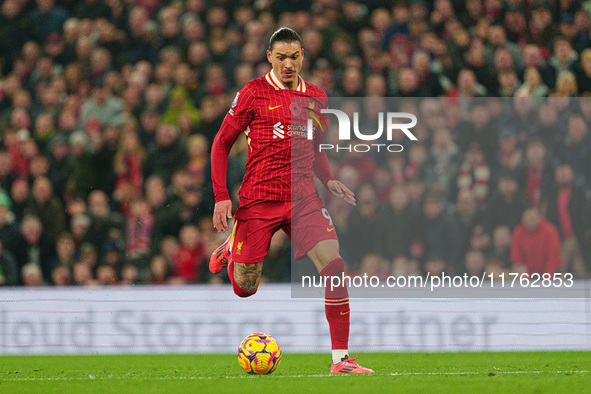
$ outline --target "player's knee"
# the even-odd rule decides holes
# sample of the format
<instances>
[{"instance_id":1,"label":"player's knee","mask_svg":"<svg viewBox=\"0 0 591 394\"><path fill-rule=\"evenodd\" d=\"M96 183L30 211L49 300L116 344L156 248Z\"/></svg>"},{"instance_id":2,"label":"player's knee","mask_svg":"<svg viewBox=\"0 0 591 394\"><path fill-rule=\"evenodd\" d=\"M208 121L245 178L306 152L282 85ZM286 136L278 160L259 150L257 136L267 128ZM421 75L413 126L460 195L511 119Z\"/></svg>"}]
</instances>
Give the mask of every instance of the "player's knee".
<instances>
[{"instance_id":1,"label":"player's knee","mask_svg":"<svg viewBox=\"0 0 591 394\"><path fill-rule=\"evenodd\" d=\"M254 292L247 292L242 289L234 289L234 293L238 296L242 298L246 298L251 296L255 294L256 293L256 289Z\"/></svg>"},{"instance_id":2,"label":"player's knee","mask_svg":"<svg viewBox=\"0 0 591 394\"><path fill-rule=\"evenodd\" d=\"M326 276L340 276L344 273L345 269L345 265L343 260L340 256L335 259L331 261L323 267L321 271L320 270L321 275Z\"/></svg>"},{"instance_id":3,"label":"player's knee","mask_svg":"<svg viewBox=\"0 0 591 394\"><path fill-rule=\"evenodd\" d=\"M249 297L253 295L257 292L258 288L258 285L254 284L254 285L247 283L247 281L242 281L240 279L233 281L233 287L234 293L240 297L244 298Z\"/></svg>"},{"instance_id":4,"label":"player's knee","mask_svg":"<svg viewBox=\"0 0 591 394\"><path fill-rule=\"evenodd\" d=\"M249 297L255 294L257 290L257 288L251 289L253 291L249 291L245 290L236 284L236 285L233 286L234 293L238 296L244 298Z\"/></svg>"}]
</instances>

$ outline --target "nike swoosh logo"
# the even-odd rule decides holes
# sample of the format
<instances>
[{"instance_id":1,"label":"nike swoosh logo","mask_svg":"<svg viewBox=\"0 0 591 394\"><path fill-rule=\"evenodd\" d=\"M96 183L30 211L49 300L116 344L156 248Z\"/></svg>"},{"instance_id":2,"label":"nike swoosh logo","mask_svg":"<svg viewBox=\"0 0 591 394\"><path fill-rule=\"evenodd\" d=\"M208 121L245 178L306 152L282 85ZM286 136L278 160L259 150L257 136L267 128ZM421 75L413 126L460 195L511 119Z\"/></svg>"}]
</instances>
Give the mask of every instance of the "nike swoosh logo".
<instances>
[{"instance_id":1,"label":"nike swoosh logo","mask_svg":"<svg viewBox=\"0 0 591 394\"><path fill-rule=\"evenodd\" d=\"M328 228L327 226L327 232L330 232L334 230L336 228L332 227L334 228Z\"/></svg>"},{"instance_id":2,"label":"nike swoosh logo","mask_svg":"<svg viewBox=\"0 0 591 394\"><path fill-rule=\"evenodd\" d=\"M273 106L273 107L269 105L268 108L270 110L272 110L280 107L283 105Z\"/></svg>"},{"instance_id":3,"label":"nike swoosh logo","mask_svg":"<svg viewBox=\"0 0 591 394\"><path fill-rule=\"evenodd\" d=\"M340 315L345 315L351 312L349 311L351 310L344 312L343 313L341 310Z\"/></svg>"}]
</instances>

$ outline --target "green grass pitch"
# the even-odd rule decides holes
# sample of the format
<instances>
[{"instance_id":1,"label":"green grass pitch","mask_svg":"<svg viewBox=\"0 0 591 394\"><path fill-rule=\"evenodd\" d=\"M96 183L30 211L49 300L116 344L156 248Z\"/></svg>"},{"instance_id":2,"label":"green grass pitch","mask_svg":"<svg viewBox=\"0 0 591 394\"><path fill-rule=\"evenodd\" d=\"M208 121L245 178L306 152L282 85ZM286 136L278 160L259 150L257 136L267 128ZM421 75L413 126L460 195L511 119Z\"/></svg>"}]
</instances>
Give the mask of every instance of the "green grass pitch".
<instances>
[{"instance_id":1,"label":"green grass pitch","mask_svg":"<svg viewBox=\"0 0 591 394\"><path fill-rule=\"evenodd\" d=\"M376 375L329 375L330 359L328 354L285 354L277 371L271 375L251 376L241 370L234 355L143 355L121 356L0 356L0 393L199 393L203 392L228 393L284 393L299 392L339 393L440 392L460 392L474 393L499 392L542 393L567 392L572 393L587 392L591 386L591 352L499 352L495 353L383 353L361 354L359 358L360 363L377 371Z\"/></svg>"}]
</instances>

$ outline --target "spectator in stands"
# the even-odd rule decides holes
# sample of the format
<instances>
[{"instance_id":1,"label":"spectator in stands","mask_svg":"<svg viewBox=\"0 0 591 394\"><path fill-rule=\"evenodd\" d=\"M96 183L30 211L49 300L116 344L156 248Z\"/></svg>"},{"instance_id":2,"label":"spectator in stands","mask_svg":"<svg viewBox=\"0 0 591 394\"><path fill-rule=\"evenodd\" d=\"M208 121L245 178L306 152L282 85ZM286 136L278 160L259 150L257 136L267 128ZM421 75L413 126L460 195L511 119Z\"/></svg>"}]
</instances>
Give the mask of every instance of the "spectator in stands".
<instances>
[{"instance_id":1,"label":"spectator in stands","mask_svg":"<svg viewBox=\"0 0 591 394\"><path fill-rule=\"evenodd\" d=\"M335 95L339 97L363 97L364 93L363 90L364 84L363 75L360 69L356 67L348 67L343 72L340 85L341 87L340 91L335 92Z\"/></svg>"},{"instance_id":2,"label":"spectator in stands","mask_svg":"<svg viewBox=\"0 0 591 394\"><path fill-rule=\"evenodd\" d=\"M581 95L587 95L591 94L591 48L587 48L581 53L580 66L576 69L577 75L577 84L578 90Z\"/></svg>"},{"instance_id":3,"label":"spectator in stands","mask_svg":"<svg viewBox=\"0 0 591 394\"><path fill-rule=\"evenodd\" d=\"M123 200L124 187L130 187L134 195L138 195L142 193L143 177L143 172L142 168L146 155L145 151L137 135L133 130L122 135L119 140L119 146L113 160L113 167L117 177L114 190L114 196L116 200Z\"/></svg>"},{"instance_id":4,"label":"spectator in stands","mask_svg":"<svg viewBox=\"0 0 591 394\"><path fill-rule=\"evenodd\" d=\"M561 71L557 78L556 85L556 89L554 95L561 97L572 97L577 95L578 91L575 75L570 71Z\"/></svg>"},{"instance_id":5,"label":"spectator in stands","mask_svg":"<svg viewBox=\"0 0 591 394\"><path fill-rule=\"evenodd\" d=\"M470 190L475 198L478 205L483 206L488 195L491 173L489 164L487 163L478 143L474 143L464 155L464 159L458 170L456 177L456 186L458 190Z\"/></svg>"},{"instance_id":6,"label":"spectator in stands","mask_svg":"<svg viewBox=\"0 0 591 394\"><path fill-rule=\"evenodd\" d=\"M118 126L124 123L125 119L125 115L123 113L123 103L121 99L113 95L111 91L111 88L106 85L104 78L97 82L93 90L92 97L85 101L80 118L80 126L84 127L88 121L95 118L99 121L101 125L116 125Z\"/></svg>"},{"instance_id":7,"label":"spectator in stands","mask_svg":"<svg viewBox=\"0 0 591 394\"><path fill-rule=\"evenodd\" d=\"M546 6L546 2L542 1L537 1L534 5L531 18L529 23L528 36L528 41L537 45L548 53L553 40L555 39L557 33L555 24L553 23L551 9Z\"/></svg>"},{"instance_id":8,"label":"spectator in stands","mask_svg":"<svg viewBox=\"0 0 591 394\"><path fill-rule=\"evenodd\" d=\"M457 223L458 237L461 243L461 252L463 256L470 249L484 250L490 245L490 236L485 230L485 218L484 211L478 206L476 198L471 189L461 189L458 194L453 213L453 220Z\"/></svg>"},{"instance_id":9,"label":"spectator in stands","mask_svg":"<svg viewBox=\"0 0 591 394\"><path fill-rule=\"evenodd\" d=\"M369 253L375 253L382 250L383 245L375 234L375 229L379 228L380 214L380 206L376 190L373 185L367 183L361 185L357 193L357 206L353 208L349 215L347 225L348 231L345 237L346 250L349 257L348 261L352 269L359 269L363 256ZM330 225L334 225L331 220Z\"/></svg>"},{"instance_id":10,"label":"spectator in stands","mask_svg":"<svg viewBox=\"0 0 591 394\"><path fill-rule=\"evenodd\" d=\"M202 241L200 232L196 226L192 225L186 225L181 228L179 238L180 244L175 254L173 263L175 269L176 275L184 279L189 283L193 283L202 281L204 276L205 258L205 246Z\"/></svg>"},{"instance_id":11,"label":"spectator in stands","mask_svg":"<svg viewBox=\"0 0 591 394\"><path fill-rule=\"evenodd\" d=\"M486 163L494 163L496 154L498 150L498 134L497 127L487 106L488 100L476 100L470 110L469 120L461 122L455 131L456 135L456 140L462 151L467 152L477 144L478 149L483 151Z\"/></svg>"},{"instance_id":12,"label":"spectator in stands","mask_svg":"<svg viewBox=\"0 0 591 394\"><path fill-rule=\"evenodd\" d=\"M133 264L129 262L124 264L121 270L121 276L120 285L128 285L126 286L134 285L139 282L140 272L137 267Z\"/></svg>"},{"instance_id":13,"label":"spectator in stands","mask_svg":"<svg viewBox=\"0 0 591 394\"><path fill-rule=\"evenodd\" d=\"M588 134L588 130L589 126L581 115L577 113L572 113L568 116L567 125L567 133L555 151L556 156L560 162L570 164L576 173L585 174L587 169L587 164L591 155L591 139Z\"/></svg>"},{"instance_id":14,"label":"spectator in stands","mask_svg":"<svg viewBox=\"0 0 591 394\"><path fill-rule=\"evenodd\" d=\"M72 268L75 262L76 246L73 239L69 233L61 233L56 239L55 247L56 251L56 260L54 264L55 267L64 266Z\"/></svg>"},{"instance_id":15,"label":"spectator in stands","mask_svg":"<svg viewBox=\"0 0 591 394\"><path fill-rule=\"evenodd\" d=\"M554 68L556 75L560 75L563 72L568 71L572 71L579 57L572 47L571 43L564 37L560 37L555 40L553 48L553 55L550 57L548 62L550 66Z\"/></svg>"},{"instance_id":16,"label":"spectator in stands","mask_svg":"<svg viewBox=\"0 0 591 394\"><path fill-rule=\"evenodd\" d=\"M533 67L529 67L525 70L523 80L523 84L519 87L518 92L524 92L529 97L546 97L550 92L550 88L543 82L542 76L540 72L537 68Z\"/></svg>"},{"instance_id":17,"label":"spectator in stands","mask_svg":"<svg viewBox=\"0 0 591 394\"><path fill-rule=\"evenodd\" d=\"M480 97L485 96L487 90L484 86L479 83L473 70L469 69L463 69L459 71L457 79L457 86L456 95L460 97Z\"/></svg>"},{"instance_id":18,"label":"spectator in stands","mask_svg":"<svg viewBox=\"0 0 591 394\"><path fill-rule=\"evenodd\" d=\"M149 271L147 275L146 283L154 285L162 285L167 284L167 280L171 275L171 268L168 263L165 257L161 255L157 254L152 257L150 262Z\"/></svg>"},{"instance_id":19,"label":"spectator in stands","mask_svg":"<svg viewBox=\"0 0 591 394\"><path fill-rule=\"evenodd\" d=\"M77 131L71 135L69 139L71 155L68 157L66 165L66 174L67 178L65 196L70 197L76 194L80 194L85 196L95 188L97 184L97 170L93 159L88 149L89 142L87 136L81 131Z\"/></svg>"},{"instance_id":20,"label":"spectator in stands","mask_svg":"<svg viewBox=\"0 0 591 394\"><path fill-rule=\"evenodd\" d=\"M3 27L0 33L0 63L3 64L2 69L7 74L12 70L12 66L20 53L21 49L24 44L30 37L33 30L31 20L24 15L23 8L24 4L18 0L5 0L2 5L0 19L0 23Z\"/></svg>"},{"instance_id":21,"label":"spectator in stands","mask_svg":"<svg viewBox=\"0 0 591 394\"><path fill-rule=\"evenodd\" d=\"M65 265L58 265L53 269L51 278L53 282L51 282L54 286L59 287L68 286L72 284L72 271L71 266Z\"/></svg>"},{"instance_id":22,"label":"spectator in stands","mask_svg":"<svg viewBox=\"0 0 591 394\"><path fill-rule=\"evenodd\" d=\"M29 19L33 28L34 37L41 42L44 42L47 37L52 33L61 33L63 24L67 19L69 15L68 11L64 7L55 4L55 0L36 0L37 7L29 14Z\"/></svg>"},{"instance_id":23,"label":"spectator in stands","mask_svg":"<svg viewBox=\"0 0 591 394\"><path fill-rule=\"evenodd\" d=\"M442 196L437 192L431 191L424 198L422 213L414 223L413 239L420 243L425 266L431 261L433 267L427 270L432 272L443 263L443 270L447 272L463 272L462 268L463 264L461 252L461 247L457 225L452 216L447 213L443 208Z\"/></svg>"},{"instance_id":24,"label":"spectator in stands","mask_svg":"<svg viewBox=\"0 0 591 394\"><path fill-rule=\"evenodd\" d=\"M79 251L79 256L77 264L84 264L94 269L98 262L99 258L98 252L95 246L91 243L85 242L80 246Z\"/></svg>"},{"instance_id":25,"label":"spectator in stands","mask_svg":"<svg viewBox=\"0 0 591 394\"><path fill-rule=\"evenodd\" d=\"M19 231L17 226L14 222L14 216L11 210L11 203L10 198L4 190L0 190L0 242L3 244L9 244L14 241Z\"/></svg>"},{"instance_id":26,"label":"spectator in stands","mask_svg":"<svg viewBox=\"0 0 591 394\"><path fill-rule=\"evenodd\" d=\"M487 211L486 228L489 233L498 226L505 225L512 229L519 223L522 214L528 205L526 197L520 189L515 175L511 172L503 172L499 177L497 183L497 187L491 195L490 200L487 204Z\"/></svg>"},{"instance_id":27,"label":"spectator in stands","mask_svg":"<svg viewBox=\"0 0 591 394\"><path fill-rule=\"evenodd\" d=\"M155 143L148 148L148 152L144 167L144 176L150 176L154 174L159 175L166 183L170 182L173 173L187 164L187 155L186 150L179 139L179 133L178 129L175 125L167 124L161 124L158 126Z\"/></svg>"},{"instance_id":28,"label":"spectator in stands","mask_svg":"<svg viewBox=\"0 0 591 394\"><path fill-rule=\"evenodd\" d=\"M201 111L194 107L185 88L181 86L178 86L171 90L168 109L164 114L161 120L164 123L178 125L183 119L187 118L190 123L190 128L188 131L190 132L193 126L199 123L201 116ZM187 133L181 134L184 138L189 137Z\"/></svg>"},{"instance_id":29,"label":"spectator in stands","mask_svg":"<svg viewBox=\"0 0 591 394\"><path fill-rule=\"evenodd\" d=\"M554 98L540 104L537 122L538 126L537 134L543 141L547 147L556 147L562 142L561 133L557 133L556 130L559 129L559 115L557 110L553 104Z\"/></svg>"},{"instance_id":30,"label":"spectator in stands","mask_svg":"<svg viewBox=\"0 0 591 394\"><path fill-rule=\"evenodd\" d=\"M556 188L547 197L546 204L548 221L558 228L561 238L561 252L563 264L563 271L572 273L576 277L587 277L587 270L583 252L586 245L585 232L589 226L585 213L589 212L591 202L588 197L589 191L582 177L576 177L572 167L568 164L561 164L556 167L555 176Z\"/></svg>"},{"instance_id":31,"label":"spectator in stands","mask_svg":"<svg viewBox=\"0 0 591 394\"><path fill-rule=\"evenodd\" d=\"M69 150L68 141L66 138L61 135L56 135L49 143L48 151L49 169L47 176L50 180L53 187L54 194L63 201L63 194L65 187L67 175L67 166Z\"/></svg>"},{"instance_id":32,"label":"spectator in stands","mask_svg":"<svg viewBox=\"0 0 591 394\"><path fill-rule=\"evenodd\" d=\"M511 261L510 254L512 233L509 227L505 225L496 226L492 231L492 246L488 254L489 259L492 259L499 264L502 269L507 269L511 268Z\"/></svg>"},{"instance_id":33,"label":"spectator in stands","mask_svg":"<svg viewBox=\"0 0 591 394\"><path fill-rule=\"evenodd\" d=\"M486 265L486 260L485 256L483 252L479 250L469 250L465 255L465 270L464 272L470 276L474 276L481 277L485 271Z\"/></svg>"},{"instance_id":34,"label":"spectator in stands","mask_svg":"<svg viewBox=\"0 0 591 394\"><path fill-rule=\"evenodd\" d=\"M525 185L525 190L530 205L539 207L543 197L545 197L553 186L553 170L552 165L547 157L547 150L545 144L541 139L534 137L528 141L526 149L526 159L518 169L516 176L520 185Z\"/></svg>"},{"instance_id":35,"label":"spectator in stands","mask_svg":"<svg viewBox=\"0 0 591 394\"><path fill-rule=\"evenodd\" d=\"M516 171L523 161L523 150L520 143L519 144L517 135L510 130L502 130L499 134L499 149L497 153L497 162L493 166L493 172L497 173L504 170L512 171Z\"/></svg>"},{"instance_id":36,"label":"spectator in stands","mask_svg":"<svg viewBox=\"0 0 591 394\"><path fill-rule=\"evenodd\" d=\"M21 269L21 274L22 282L23 286L28 287L36 287L44 285L44 279L43 274L41 268L37 264L33 263L26 263Z\"/></svg>"},{"instance_id":37,"label":"spectator in stands","mask_svg":"<svg viewBox=\"0 0 591 394\"><path fill-rule=\"evenodd\" d=\"M94 20L101 18L109 18L111 15L111 10L108 5L104 3L99 0L83 0L77 4L74 12L74 16L79 19L84 19L86 18Z\"/></svg>"},{"instance_id":38,"label":"spectator in stands","mask_svg":"<svg viewBox=\"0 0 591 394\"><path fill-rule=\"evenodd\" d=\"M23 217L25 214L25 210L28 204L29 198L30 189L29 184L26 178L21 178L14 180L11 186L10 191L11 208L12 212L15 216L16 221L21 222Z\"/></svg>"},{"instance_id":39,"label":"spectator in stands","mask_svg":"<svg viewBox=\"0 0 591 394\"><path fill-rule=\"evenodd\" d=\"M119 276L113 266L104 264L106 265L101 265L97 268L96 275L96 284L105 286L116 285L119 283Z\"/></svg>"},{"instance_id":40,"label":"spectator in stands","mask_svg":"<svg viewBox=\"0 0 591 394\"><path fill-rule=\"evenodd\" d=\"M540 274L548 273L553 274L562 271L562 264L560 252L560 238L557 230L555 226L547 221L541 214L538 208L532 207L525 210L522 216L521 223L516 226L512 236L511 251L512 268L513 272L523 272L531 274L535 273Z\"/></svg>"},{"instance_id":41,"label":"spectator in stands","mask_svg":"<svg viewBox=\"0 0 591 394\"><path fill-rule=\"evenodd\" d=\"M410 253L409 246L412 239L412 234L408 231L411 227L418 214L418 212L410 206L408 192L405 187L395 187L391 189L388 202L380 218L379 231L380 240L379 242L382 247L382 256L390 260L393 260L400 256L409 257Z\"/></svg>"},{"instance_id":42,"label":"spectator in stands","mask_svg":"<svg viewBox=\"0 0 591 394\"><path fill-rule=\"evenodd\" d=\"M416 144L416 143L410 146L407 164L404 169L404 175L406 180L416 179L420 180L424 180L426 171L425 164L428 158L428 150L425 144L420 143Z\"/></svg>"},{"instance_id":43,"label":"spectator in stands","mask_svg":"<svg viewBox=\"0 0 591 394\"><path fill-rule=\"evenodd\" d=\"M18 266L22 270L27 265L36 265L41 271L43 279L46 283L51 283L51 275L56 256L54 241L44 234L41 222L38 217L31 215L27 215L22 220L20 235L9 245L5 246L14 256ZM22 276L23 284L26 278Z\"/></svg>"},{"instance_id":44,"label":"spectator in stands","mask_svg":"<svg viewBox=\"0 0 591 394\"><path fill-rule=\"evenodd\" d=\"M153 214L150 210L148 204L143 197L137 197L131 203L130 209L126 219L126 257L139 265L143 266L147 265L150 249L150 243L152 235L153 225Z\"/></svg>"},{"instance_id":45,"label":"spectator in stands","mask_svg":"<svg viewBox=\"0 0 591 394\"><path fill-rule=\"evenodd\" d=\"M108 196L101 190L95 190L88 195L88 216L90 220L90 227L88 231L92 234L90 241L96 250L101 251L109 238L120 238L124 228L122 216L117 212L112 212L109 202Z\"/></svg>"},{"instance_id":46,"label":"spectator in stands","mask_svg":"<svg viewBox=\"0 0 591 394\"><path fill-rule=\"evenodd\" d=\"M78 263L74 265L73 270L72 277L74 285L89 286L94 284L94 281L91 267L85 264Z\"/></svg>"},{"instance_id":47,"label":"spectator in stands","mask_svg":"<svg viewBox=\"0 0 591 394\"><path fill-rule=\"evenodd\" d=\"M3 244L0 240L0 286L15 286L19 284L19 272L17 264L14 257L11 252L5 249Z\"/></svg>"},{"instance_id":48,"label":"spectator in stands","mask_svg":"<svg viewBox=\"0 0 591 394\"><path fill-rule=\"evenodd\" d=\"M195 126L192 133L195 132L200 135L204 135L207 139L208 145L211 146L226 113L220 110L219 99L209 97L205 97L201 103L201 117L199 122Z\"/></svg>"},{"instance_id":49,"label":"spectator in stands","mask_svg":"<svg viewBox=\"0 0 591 394\"><path fill-rule=\"evenodd\" d=\"M101 175L97 181L97 188L111 196L117 184L118 174L116 174L115 166L121 171L120 162L115 163L115 157L122 143L119 142L121 133L120 128L116 126L106 126L102 132L98 141L98 146L93 149L93 160L96 167L101 169ZM124 124L123 129L128 125L133 124L134 128L129 133L137 134L136 120L130 119ZM139 151L138 156L142 157L143 146L138 146Z\"/></svg>"},{"instance_id":50,"label":"spectator in stands","mask_svg":"<svg viewBox=\"0 0 591 394\"><path fill-rule=\"evenodd\" d=\"M12 161L11 156L8 152L4 151L0 151L0 188L6 190L10 190L10 187L15 177L12 171Z\"/></svg>"},{"instance_id":51,"label":"spectator in stands","mask_svg":"<svg viewBox=\"0 0 591 394\"><path fill-rule=\"evenodd\" d=\"M503 97L511 97L515 96L515 94L521 83L517 76L517 74L515 70L511 68L501 70L498 74L497 77L499 88L496 96Z\"/></svg>"},{"instance_id":52,"label":"spectator in stands","mask_svg":"<svg viewBox=\"0 0 591 394\"><path fill-rule=\"evenodd\" d=\"M56 240L60 234L66 231L66 218L64 212L64 208L58 197L53 194L53 189L51 183L47 177L39 177L33 182L32 193L32 198L28 204L27 211L36 216L41 220L45 234Z\"/></svg>"},{"instance_id":53,"label":"spectator in stands","mask_svg":"<svg viewBox=\"0 0 591 394\"><path fill-rule=\"evenodd\" d=\"M450 130L444 126L442 126L434 131L432 139L432 145L429 153L429 157L425 165L426 169L426 182L428 186L434 184L444 192L447 199L451 196L452 188L452 181L457 173L462 158L460 150L452 138Z\"/></svg>"},{"instance_id":54,"label":"spectator in stands","mask_svg":"<svg viewBox=\"0 0 591 394\"><path fill-rule=\"evenodd\" d=\"M91 223L89 216L83 213L78 213L73 215L70 221L70 233L74 242L76 249L77 254L83 243L88 242L91 237L92 233L90 233Z\"/></svg>"}]
</instances>

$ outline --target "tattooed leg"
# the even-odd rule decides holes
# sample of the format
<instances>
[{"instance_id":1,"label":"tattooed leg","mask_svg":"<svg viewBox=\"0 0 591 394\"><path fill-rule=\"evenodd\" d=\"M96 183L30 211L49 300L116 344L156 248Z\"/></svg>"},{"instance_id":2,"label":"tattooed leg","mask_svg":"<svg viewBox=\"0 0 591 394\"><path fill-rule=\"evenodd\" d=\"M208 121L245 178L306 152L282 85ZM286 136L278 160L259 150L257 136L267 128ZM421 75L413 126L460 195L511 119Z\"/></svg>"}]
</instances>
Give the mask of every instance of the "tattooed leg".
<instances>
[{"instance_id":1,"label":"tattooed leg","mask_svg":"<svg viewBox=\"0 0 591 394\"><path fill-rule=\"evenodd\" d=\"M247 263L234 263L234 278L237 285L244 290L250 292L256 292L259 285L261 276L263 263L259 262L260 263L245 264Z\"/></svg>"}]
</instances>

